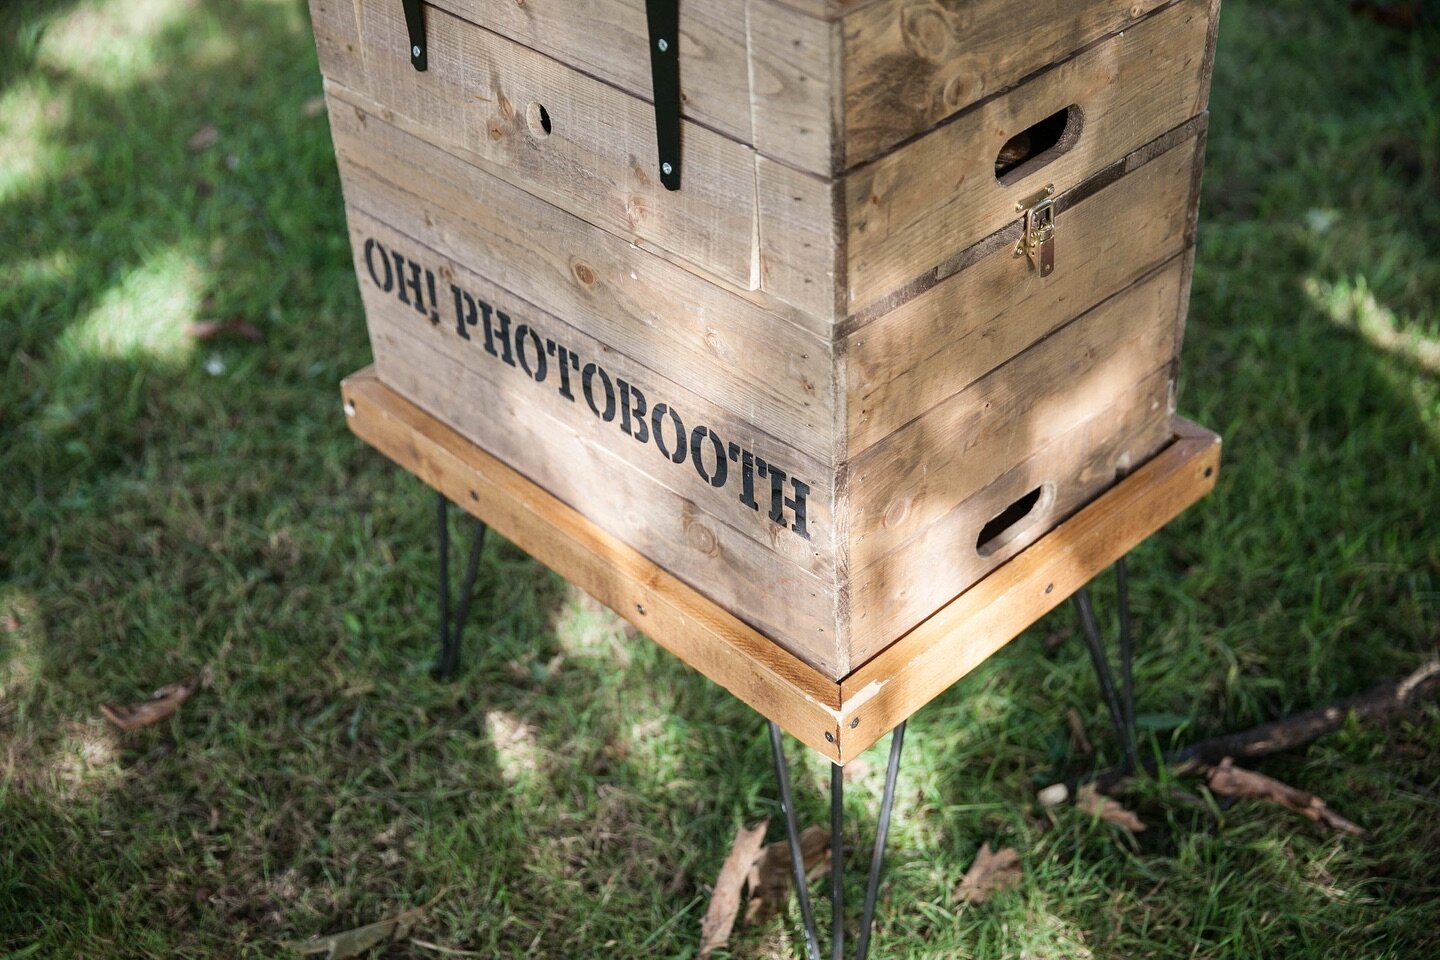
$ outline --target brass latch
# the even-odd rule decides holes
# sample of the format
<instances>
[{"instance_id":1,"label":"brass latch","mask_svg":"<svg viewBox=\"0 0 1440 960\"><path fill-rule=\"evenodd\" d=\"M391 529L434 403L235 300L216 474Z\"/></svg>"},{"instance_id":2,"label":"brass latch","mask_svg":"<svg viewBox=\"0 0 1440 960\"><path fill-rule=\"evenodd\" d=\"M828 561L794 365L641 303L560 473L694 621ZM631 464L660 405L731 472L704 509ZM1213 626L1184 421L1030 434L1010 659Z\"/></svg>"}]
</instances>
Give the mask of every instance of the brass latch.
<instances>
[{"instance_id":1,"label":"brass latch","mask_svg":"<svg viewBox=\"0 0 1440 960\"><path fill-rule=\"evenodd\" d=\"M1055 229L1053 204L1055 189L1052 183L1035 195L1016 204L1017 212L1024 214L1024 232L1015 249L1015 257L1027 257L1042 279L1054 273L1055 247Z\"/></svg>"}]
</instances>

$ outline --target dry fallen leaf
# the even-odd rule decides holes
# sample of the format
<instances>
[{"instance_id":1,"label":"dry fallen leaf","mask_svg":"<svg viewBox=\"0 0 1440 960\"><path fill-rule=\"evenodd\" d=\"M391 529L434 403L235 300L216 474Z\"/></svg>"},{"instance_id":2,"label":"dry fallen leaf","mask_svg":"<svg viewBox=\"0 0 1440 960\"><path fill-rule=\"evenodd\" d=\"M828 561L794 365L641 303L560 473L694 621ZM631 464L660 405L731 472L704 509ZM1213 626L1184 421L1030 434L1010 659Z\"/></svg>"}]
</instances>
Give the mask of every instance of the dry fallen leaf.
<instances>
[{"instance_id":1,"label":"dry fallen leaf","mask_svg":"<svg viewBox=\"0 0 1440 960\"><path fill-rule=\"evenodd\" d=\"M325 111L325 100L323 96L318 95L306 99L302 105L302 112L305 117L314 117L319 115Z\"/></svg>"},{"instance_id":2,"label":"dry fallen leaf","mask_svg":"<svg viewBox=\"0 0 1440 960\"><path fill-rule=\"evenodd\" d=\"M206 125L194 134L187 142L188 149L192 152L199 152L212 146L219 141L219 130L213 125Z\"/></svg>"},{"instance_id":3,"label":"dry fallen leaf","mask_svg":"<svg viewBox=\"0 0 1440 960\"><path fill-rule=\"evenodd\" d=\"M1093 754L1093 747L1089 739L1082 719L1075 708L1069 707L1066 716L1069 728L1071 745L1079 755L1086 756Z\"/></svg>"},{"instance_id":4,"label":"dry fallen leaf","mask_svg":"<svg viewBox=\"0 0 1440 960\"><path fill-rule=\"evenodd\" d=\"M1208 776L1207 784L1212 793L1229 797L1264 800L1278 804L1332 830L1358 836L1365 836L1364 829L1330 809L1322 799L1310 793L1290 786L1260 773L1234 766L1232 758L1227 757L1216 767L1212 768Z\"/></svg>"},{"instance_id":5,"label":"dry fallen leaf","mask_svg":"<svg viewBox=\"0 0 1440 960\"><path fill-rule=\"evenodd\" d=\"M1099 793L1094 783L1082 785L1076 794L1076 805L1079 810L1091 816L1098 816L1101 820L1123 828L1133 833L1144 832L1147 828L1135 813L1114 800L1103 796Z\"/></svg>"},{"instance_id":6,"label":"dry fallen leaf","mask_svg":"<svg viewBox=\"0 0 1440 960\"><path fill-rule=\"evenodd\" d=\"M407 938L415 926L429 909L444 895L443 891L427 903L376 923L329 935L312 938L306 941L286 944L289 948L302 955L323 955L328 960L343 960L360 956L377 946Z\"/></svg>"},{"instance_id":7,"label":"dry fallen leaf","mask_svg":"<svg viewBox=\"0 0 1440 960\"><path fill-rule=\"evenodd\" d=\"M952 900L975 904L985 903L991 893L1012 887L1020 881L1022 870L1018 850L1007 846L996 853L987 842L981 846L972 865L955 889Z\"/></svg>"},{"instance_id":8,"label":"dry fallen leaf","mask_svg":"<svg viewBox=\"0 0 1440 960\"><path fill-rule=\"evenodd\" d=\"M746 925L761 924L782 911L790 895L793 871L788 839L766 845L752 866L747 877L748 895L745 917ZM811 878L828 860L830 838L827 830L819 826L811 826L802 831L800 838L801 854L806 876Z\"/></svg>"},{"instance_id":9,"label":"dry fallen leaf","mask_svg":"<svg viewBox=\"0 0 1440 960\"><path fill-rule=\"evenodd\" d=\"M708 909L701 921L702 940L699 955L702 960L728 943L740 903L741 889L753 863L759 855L768 819L748 830L742 826L738 828L731 849L718 874Z\"/></svg>"},{"instance_id":10,"label":"dry fallen leaf","mask_svg":"<svg viewBox=\"0 0 1440 960\"><path fill-rule=\"evenodd\" d=\"M202 677L198 676L189 680L169 685L156 690L150 700L130 705L102 704L100 710L107 719L121 729L128 732L156 724L173 715L201 687Z\"/></svg>"}]
</instances>

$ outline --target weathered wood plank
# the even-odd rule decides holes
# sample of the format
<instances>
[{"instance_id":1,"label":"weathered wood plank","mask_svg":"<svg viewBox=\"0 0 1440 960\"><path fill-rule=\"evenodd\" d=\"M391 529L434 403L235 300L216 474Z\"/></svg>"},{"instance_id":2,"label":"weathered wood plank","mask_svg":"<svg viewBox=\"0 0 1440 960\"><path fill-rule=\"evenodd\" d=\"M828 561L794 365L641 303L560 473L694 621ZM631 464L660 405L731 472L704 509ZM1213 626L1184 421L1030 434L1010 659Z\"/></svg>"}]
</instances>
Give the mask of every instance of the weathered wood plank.
<instances>
[{"instance_id":1,"label":"weathered wood plank","mask_svg":"<svg viewBox=\"0 0 1440 960\"><path fill-rule=\"evenodd\" d=\"M1180 253L1188 239L1194 172L1203 159L1193 137L1074 206L1061 206L1056 219L1058 270L1045 280L1012 254L1013 239L996 244L989 253L891 311L849 332L843 344L850 457L857 455L1070 320Z\"/></svg>"},{"instance_id":2,"label":"weathered wood plank","mask_svg":"<svg viewBox=\"0 0 1440 960\"><path fill-rule=\"evenodd\" d=\"M834 712L839 704L839 686L787 652L661 567L396 394L366 370L347 378L342 389L349 426L357 436L476 516L538 560L605 604L682 660L822 754L838 760L839 734Z\"/></svg>"},{"instance_id":3,"label":"weathered wood plank","mask_svg":"<svg viewBox=\"0 0 1440 960\"><path fill-rule=\"evenodd\" d=\"M623 239L644 239L744 289L758 286L754 154L750 148L693 123L682 130L686 158L683 190L669 191L659 182L653 106L525 47L437 9L426 10L428 70L417 73L406 54L408 36L401 4L387 0L355 0L358 19L337 14L337 8L319 5L315 12L332 17L316 29L337 40L325 62L334 80L384 107L382 115L401 129L459 154L467 161ZM423 180L423 170L408 175Z\"/></svg>"},{"instance_id":4,"label":"weathered wood plank","mask_svg":"<svg viewBox=\"0 0 1440 960\"><path fill-rule=\"evenodd\" d=\"M772 564L790 563L817 577L834 577L833 469L658 371L639 363L605 342L523 300L465 267L352 207L347 211L353 253L380 377L398 390L398 381L388 380L387 353L394 349L422 376L436 353L459 366L434 366L438 382L404 394L493 453L514 452L513 465L583 512L580 497L620 499L635 516L657 523L670 518L646 507L652 494L627 496L608 486L625 475L597 472L590 446L608 449L627 471L645 475L683 502L685 537L697 548L718 557L711 527L720 523L760 545ZM714 463L710 436L762 460L805 483L805 536L783 536L769 515L770 488L752 475L752 494L746 498L743 462ZM424 278L420 303L402 281L411 263L421 268ZM696 468L692 433L701 427L702 460ZM431 305L427 288L434 274L438 304ZM768 579L755 577L751 589L764 593ZM407 265L398 278L392 270L396 256ZM780 504L788 523L796 511ZM794 487L787 483L783 495L793 497Z\"/></svg>"},{"instance_id":5,"label":"weathered wood plank","mask_svg":"<svg viewBox=\"0 0 1440 960\"><path fill-rule=\"evenodd\" d=\"M491 0L438 0L434 6L494 31L648 101L652 95L645 0L533 0L498 2ZM745 9L747 0L707 0L680 4L680 54L684 115L743 143L753 143Z\"/></svg>"},{"instance_id":6,"label":"weathered wood plank","mask_svg":"<svg viewBox=\"0 0 1440 960\"><path fill-rule=\"evenodd\" d=\"M1183 276L1182 261L1177 257L1153 274L1065 326L865 451L850 463L846 493L852 510L847 525L850 541L848 564L852 576L947 514L1034 451L1114 405L1153 372L1173 362L1176 331L1175 320Z\"/></svg>"},{"instance_id":7,"label":"weathered wood plank","mask_svg":"<svg viewBox=\"0 0 1440 960\"><path fill-rule=\"evenodd\" d=\"M1206 60L1210 0L1180 0L1128 30L966 112L915 141L849 173L845 182L848 230L847 271L849 313L857 313L958 252L1017 220L1017 204L1051 182L1062 192L1202 112L1208 95ZM1071 104L1080 108L1079 132L1067 132L1066 149L1048 152L1049 162L1037 168L1022 167L1002 185L994 173L996 155L1011 136Z\"/></svg>"},{"instance_id":8,"label":"weathered wood plank","mask_svg":"<svg viewBox=\"0 0 1440 960\"><path fill-rule=\"evenodd\" d=\"M1028 75L1146 17L1169 0L1033 0L1026 2L956 2L952 0L884 0L849 14L844 18L844 54L845 168L872 159L910 137L923 132L980 100L1006 89Z\"/></svg>"},{"instance_id":9,"label":"weathered wood plank","mask_svg":"<svg viewBox=\"0 0 1440 960\"><path fill-rule=\"evenodd\" d=\"M841 682L841 760L853 759L1101 572L1214 488L1219 473L1220 437L1183 421L1176 421L1177 440L1123 481L916 627Z\"/></svg>"},{"instance_id":10,"label":"weathered wood plank","mask_svg":"<svg viewBox=\"0 0 1440 960\"><path fill-rule=\"evenodd\" d=\"M833 397L827 388L831 374L831 345L744 300L732 296L682 269L585 224L437 148L409 136L343 99L345 91L332 86L332 124L347 202L495 282L525 300L585 330L648 368L679 371L694 390L819 460L833 462ZM425 170L424 186L402 187L413 170Z\"/></svg>"},{"instance_id":11,"label":"weathered wood plank","mask_svg":"<svg viewBox=\"0 0 1440 960\"><path fill-rule=\"evenodd\" d=\"M751 99L754 127L754 146L760 154L812 173L828 176L841 169L843 127L841 85L842 61L842 31L839 23L817 19L768 0L747 0L746 12L751 64Z\"/></svg>"},{"instance_id":12,"label":"weathered wood plank","mask_svg":"<svg viewBox=\"0 0 1440 960\"><path fill-rule=\"evenodd\" d=\"M1038 449L904 543L852 574L849 583L849 620L844 625L845 646L854 664L863 663L966 588L1029 546L1061 520L1116 482L1120 475L1146 460L1169 440L1173 411L1172 372L1168 365L1131 386L1118 402ZM983 528L1011 505L1038 491L1039 495L1030 513L1008 530L998 531L982 551L979 542Z\"/></svg>"}]
</instances>

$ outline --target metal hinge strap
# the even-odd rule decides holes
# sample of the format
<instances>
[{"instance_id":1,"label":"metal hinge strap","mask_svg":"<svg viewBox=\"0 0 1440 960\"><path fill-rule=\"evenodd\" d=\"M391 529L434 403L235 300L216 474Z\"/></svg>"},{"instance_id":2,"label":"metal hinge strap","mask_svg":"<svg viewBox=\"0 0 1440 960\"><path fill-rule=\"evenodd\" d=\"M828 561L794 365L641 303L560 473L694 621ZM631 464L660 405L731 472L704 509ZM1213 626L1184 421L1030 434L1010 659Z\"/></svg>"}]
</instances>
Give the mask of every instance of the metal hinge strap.
<instances>
[{"instance_id":1,"label":"metal hinge strap","mask_svg":"<svg viewBox=\"0 0 1440 960\"><path fill-rule=\"evenodd\" d=\"M421 0L402 0L410 47L409 49L412 66L418 71L427 71L427 47L425 23Z\"/></svg>"},{"instance_id":2,"label":"metal hinge strap","mask_svg":"<svg viewBox=\"0 0 1440 960\"><path fill-rule=\"evenodd\" d=\"M669 190L679 190L681 177L681 104L679 50L679 0L646 0L656 129L661 183Z\"/></svg>"}]
</instances>

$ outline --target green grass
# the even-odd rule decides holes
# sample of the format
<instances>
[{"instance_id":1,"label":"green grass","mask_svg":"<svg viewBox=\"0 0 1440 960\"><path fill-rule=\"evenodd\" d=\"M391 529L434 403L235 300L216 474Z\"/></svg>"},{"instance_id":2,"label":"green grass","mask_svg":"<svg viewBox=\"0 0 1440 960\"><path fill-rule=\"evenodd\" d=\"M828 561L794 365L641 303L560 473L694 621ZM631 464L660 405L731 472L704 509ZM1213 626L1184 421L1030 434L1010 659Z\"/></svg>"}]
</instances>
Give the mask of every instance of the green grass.
<instances>
[{"instance_id":1,"label":"green grass","mask_svg":"<svg viewBox=\"0 0 1440 960\"><path fill-rule=\"evenodd\" d=\"M0 919L0 957L285 956L282 942L360 925L443 895L416 932L423 940L489 957L691 957L708 889L737 824L778 814L763 727L755 716L502 541L487 546L464 675L451 686L431 682L431 494L346 434L335 384L368 357L326 121L304 109L321 88L304 10L298 0L53 0L0 7ZM1225 433L1227 466L1218 492L1136 552L1140 703L1161 745L1256 722L1358 690L1434 654L1440 601L1440 35L1387 30L1332 3L1226 0L1194 296L1184 360L1182 412ZM1440 711L1433 706L1387 728L1349 728L1263 769L1320 794L1371 832L1367 839L1336 838L1276 808L1186 802L1193 785L1147 785L1133 801L1151 827L1134 841L1071 810L1040 812L1036 787L1115 757L1081 645L1046 653L1043 638L1074 623L1062 609L918 715L910 727L877 940L879 957L1428 957L1440 952ZM208 666L214 683L167 724L122 736L98 718L102 701L130 701ZM1021 886L980 907L956 907L948 896L982 840L1018 846L1027 872ZM794 916L736 938L734 956L800 957ZM846 793L852 844L868 845L884 755ZM802 820L824 822L823 763L793 747ZM265 339L186 337L187 323L236 316L258 326ZM1067 706L1084 717L1104 757L1073 756L1064 733ZM396 944L385 957L441 957L418 944ZM211 124L219 141L195 152L186 141ZM863 886L864 853L850 874L852 905Z\"/></svg>"}]
</instances>

